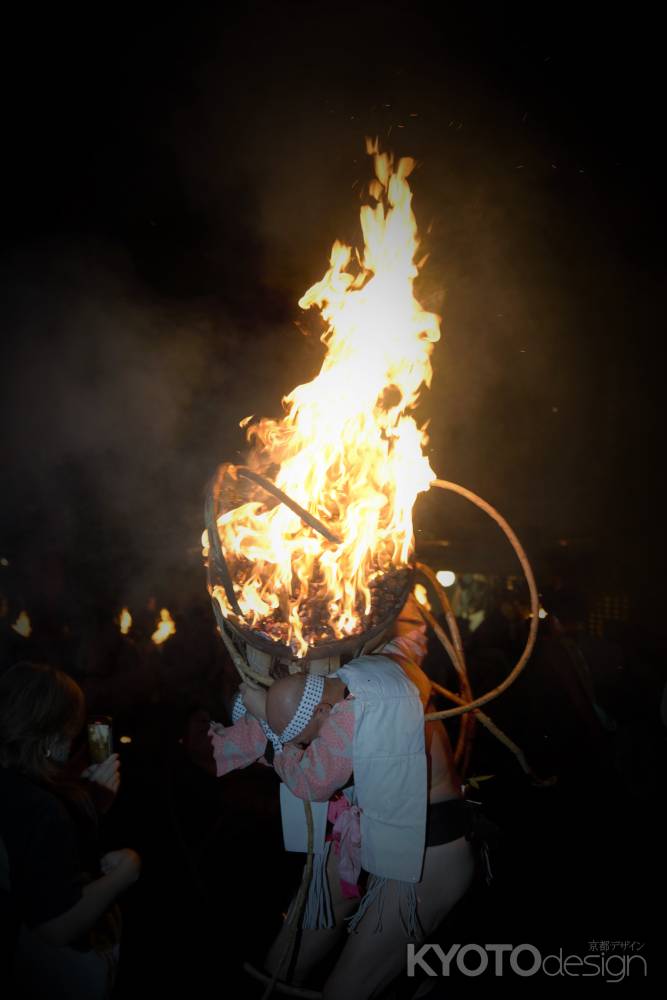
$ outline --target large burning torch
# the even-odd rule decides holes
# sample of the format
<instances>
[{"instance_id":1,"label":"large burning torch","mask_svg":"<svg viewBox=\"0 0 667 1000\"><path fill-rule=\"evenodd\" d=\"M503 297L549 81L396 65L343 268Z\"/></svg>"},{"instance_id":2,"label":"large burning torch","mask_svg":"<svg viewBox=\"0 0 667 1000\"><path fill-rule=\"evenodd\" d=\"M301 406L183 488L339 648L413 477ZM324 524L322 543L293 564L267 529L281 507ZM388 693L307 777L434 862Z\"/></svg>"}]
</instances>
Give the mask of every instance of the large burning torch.
<instances>
[{"instance_id":1,"label":"large burning torch","mask_svg":"<svg viewBox=\"0 0 667 1000\"><path fill-rule=\"evenodd\" d=\"M367 151L373 157L374 177L369 187L370 203L361 207L362 253L335 241L326 274L298 302L303 309L318 308L326 326L321 339L327 350L318 376L295 388L283 400L285 414L281 420L245 418L250 449L244 466L222 465L210 487L202 542L208 567L209 588L221 633L239 671L268 683L281 670L327 672L337 669L342 655L356 655L376 645L394 620L414 584L412 508L418 495L433 486L455 491L486 511L502 528L518 554L529 582L533 612L529 642L521 661L499 689L472 701L457 630L451 634L445 647L462 679L460 703L446 714L469 712L508 686L526 662L535 637L539 604L530 566L512 530L491 506L462 487L437 479L426 456L427 432L412 415L423 388L431 386L431 355L440 335L440 317L423 309L414 294L419 244L408 179L415 165L411 158L397 161L368 140ZM446 603L446 593L433 573L430 583ZM448 610L450 633L456 622Z\"/></svg>"}]
</instances>

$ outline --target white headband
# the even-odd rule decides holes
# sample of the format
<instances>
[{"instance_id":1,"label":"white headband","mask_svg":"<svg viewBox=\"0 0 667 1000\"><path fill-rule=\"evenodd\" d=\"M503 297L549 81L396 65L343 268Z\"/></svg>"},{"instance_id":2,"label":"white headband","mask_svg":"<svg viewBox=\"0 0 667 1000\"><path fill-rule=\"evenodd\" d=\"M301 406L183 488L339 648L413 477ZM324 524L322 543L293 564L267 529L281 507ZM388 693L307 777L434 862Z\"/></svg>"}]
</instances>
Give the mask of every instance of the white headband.
<instances>
[{"instance_id":1,"label":"white headband","mask_svg":"<svg viewBox=\"0 0 667 1000\"><path fill-rule=\"evenodd\" d=\"M304 691L295 714L287 726L280 735L273 732L265 720L259 720L263 730L277 752L282 752L282 744L286 743L295 738L303 731L311 720L313 712L321 700L324 689L324 675L307 674ZM239 692L234 702L232 713L232 722L234 723L247 713Z\"/></svg>"},{"instance_id":2,"label":"white headband","mask_svg":"<svg viewBox=\"0 0 667 1000\"><path fill-rule=\"evenodd\" d=\"M320 702L324 689L324 675L308 674L300 702L295 714L290 722L280 735L280 742L285 743L297 737L306 727L310 721L314 710Z\"/></svg>"}]
</instances>

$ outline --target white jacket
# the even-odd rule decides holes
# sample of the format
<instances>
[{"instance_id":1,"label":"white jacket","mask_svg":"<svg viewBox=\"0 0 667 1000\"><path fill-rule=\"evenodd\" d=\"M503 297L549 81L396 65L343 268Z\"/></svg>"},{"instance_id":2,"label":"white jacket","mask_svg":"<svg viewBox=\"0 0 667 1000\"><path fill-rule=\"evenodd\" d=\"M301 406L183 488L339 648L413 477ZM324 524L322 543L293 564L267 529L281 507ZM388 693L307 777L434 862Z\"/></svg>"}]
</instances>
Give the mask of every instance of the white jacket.
<instances>
[{"instance_id":1,"label":"white jacket","mask_svg":"<svg viewBox=\"0 0 667 1000\"><path fill-rule=\"evenodd\" d=\"M427 764L424 740L424 713L418 690L395 661L385 656L376 654L356 658L333 675L342 679L354 697L355 717L355 733L353 749L353 764L356 801L361 813L361 863L363 868L377 877L414 883L420 881L424 857L427 802Z\"/></svg>"}]
</instances>

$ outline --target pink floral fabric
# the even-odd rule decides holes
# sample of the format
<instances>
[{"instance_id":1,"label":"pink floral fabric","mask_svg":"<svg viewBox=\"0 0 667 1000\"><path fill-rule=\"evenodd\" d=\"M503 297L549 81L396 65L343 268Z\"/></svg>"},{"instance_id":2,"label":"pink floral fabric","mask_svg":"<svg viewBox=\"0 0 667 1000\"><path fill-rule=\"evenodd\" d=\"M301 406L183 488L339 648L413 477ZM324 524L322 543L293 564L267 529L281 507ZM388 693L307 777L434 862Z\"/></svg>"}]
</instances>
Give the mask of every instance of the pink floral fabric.
<instances>
[{"instance_id":1,"label":"pink floral fabric","mask_svg":"<svg viewBox=\"0 0 667 1000\"><path fill-rule=\"evenodd\" d=\"M328 838L332 841L334 851L338 858L339 874L341 889L344 898L358 898L360 894L358 883L361 867L360 809L356 806L352 806L343 794L331 800L328 811L328 820L333 826L332 831Z\"/></svg>"},{"instance_id":2,"label":"pink floral fabric","mask_svg":"<svg viewBox=\"0 0 667 1000\"><path fill-rule=\"evenodd\" d=\"M342 892L348 897L359 895L357 885L360 869L359 809L351 806L344 796L332 797L351 780L353 768L353 746L355 726L354 702L351 696L333 707L321 728L319 736L305 749L290 746L274 757L273 768L296 797L313 801L330 801L328 817L334 827L330 836L339 859ZM212 722L208 731L217 777L259 761L269 766L264 757L266 737L258 721L249 715L245 715L229 728ZM426 652L425 626L399 621L397 630L405 633L394 637L380 652L400 662L419 663Z\"/></svg>"}]
</instances>

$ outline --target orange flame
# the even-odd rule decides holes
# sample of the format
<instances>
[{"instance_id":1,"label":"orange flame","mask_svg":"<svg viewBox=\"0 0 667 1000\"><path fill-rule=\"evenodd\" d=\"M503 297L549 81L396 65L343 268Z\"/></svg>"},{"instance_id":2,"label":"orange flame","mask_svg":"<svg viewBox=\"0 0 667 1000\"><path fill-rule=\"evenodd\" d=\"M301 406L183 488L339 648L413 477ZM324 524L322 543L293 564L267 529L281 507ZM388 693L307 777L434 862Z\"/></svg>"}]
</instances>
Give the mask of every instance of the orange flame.
<instances>
[{"instance_id":1,"label":"orange flame","mask_svg":"<svg viewBox=\"0 0 667 1000\"><path fill-rule=\"evenodd\" d=\"M175 624L168 610L163 608L160 612L160 620L155 631L151 637L152 641L157 645L164 643L171 635L175 634L176 630Z\"/></svg>"},{"instance_id":2,"label":"orange flame","mask_svg":"<svg viewBox=\"0 0 667 1000\"><path fill-rule=\"evenodd\" d=\"M32 629L29 617L26 611L22 611L19 615L16 622L10 627L16 632L23 637L27 638L31 635Z\"/></svg>"},{"instance_id":3,"label":"orange flame","mask_svg":"<svg viewBox=\"0 0 667 1000\"><path fill-rule=\"evenodd\" d=\"M131 614L127 608L123 608L119 620L119 625L121 634L126 635L128 634L133 622Z\"/></svg>"},{"instance_id":4,"label":"orange flame","mask_svg":"<svg viewBox=\"0 0 667 1000\"><path fill-rule=\"evenodd\" d=\"M371 608L370 582L391 568L405 566L413 548L412 510L417 494L428 489L435 476L423 451L428 436L407 412L415 407L422 385L430 386L432 372L430 357L439 335L439 317L422 309L414 296L413 283L419 271L414 259L419 245L408 178L415 161L380 154L377 143L367 142L367 152L374 157L375 177L370 186L371 202L360 209L364 248L363 254L335 241L328 271L298 302L304 310L316 305L328 327L321 338L327 350L320 372L311 382L298 386L282 401L286 412L282 420L261 419L248 427L247 436L252 445L247 464L257 472L268 474L277 486L343 540L338 544L327 541L285 506L252 500L217 519L223 549L234 564L235 590L247 626L277 611L288 625L287 639L296 655L306 654L310 640L305 639L299 609L312 599L324 600L335 638L354 634ZM221 587L213 590L225 616L233 614ZM207 556L208 539L205 531L202 542Z\"/></svg>"}]
</instances>

